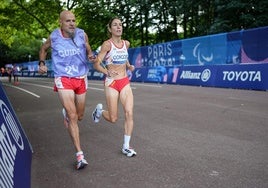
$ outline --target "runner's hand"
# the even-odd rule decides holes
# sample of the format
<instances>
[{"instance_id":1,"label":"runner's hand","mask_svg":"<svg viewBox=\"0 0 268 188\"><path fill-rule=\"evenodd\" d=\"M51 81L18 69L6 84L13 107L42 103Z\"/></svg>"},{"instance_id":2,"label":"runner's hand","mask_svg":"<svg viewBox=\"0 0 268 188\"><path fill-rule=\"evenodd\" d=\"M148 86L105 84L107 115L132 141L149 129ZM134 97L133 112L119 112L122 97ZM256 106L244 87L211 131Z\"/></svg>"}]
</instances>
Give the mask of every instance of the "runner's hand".
<instances>
[{"instance_id":1,"label":"runner's hand","mask_svg":"<svg viewBox=\"0 0 268 188\"><path fill-rule=\"evenodd\" d=\"M128 68L128 71L129 69L132 73L135 69L135 66L134 65L130 65Z\"/></svg>"},{"instance_id":2,"label":"runner's hand","mask_svg":"<svg viewBox=\"0 0 268 188\"><path fill-rule=\"evenodd\" d=\"M88 55L88 59L92 62L95 63L96 59L97 61L96 55L92 54L90 55Z\"/></svg>"},{"instance_id":3,"label":"runner's hand","mask_svg":"<svg viewBox=\"0 0 268 188\"><path fill-rule=\"evenodd\" d=\"M38 73L42 74L47 73L47 69L48 71L47 66L43 65L39 65Z\"/></svg>"}]
</instances>

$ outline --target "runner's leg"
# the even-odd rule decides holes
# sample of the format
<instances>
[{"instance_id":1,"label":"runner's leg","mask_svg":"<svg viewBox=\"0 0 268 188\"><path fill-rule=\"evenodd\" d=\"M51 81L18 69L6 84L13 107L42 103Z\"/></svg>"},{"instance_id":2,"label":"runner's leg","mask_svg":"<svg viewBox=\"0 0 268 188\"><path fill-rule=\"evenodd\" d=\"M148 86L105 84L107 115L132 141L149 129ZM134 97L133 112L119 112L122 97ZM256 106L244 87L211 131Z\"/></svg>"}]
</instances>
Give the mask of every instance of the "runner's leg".
<instances>
[{"instance_id":1,"label":"runner's leg","mask_svg":"<svg viewBox=\"0 0 268 188\"><path fill-rule=\"evenodd\" d=\"M85 109L86 93L82 94L78 94L80 95L76 94L75 97L75 102L78 118L78 119L80 122L83 118Z\"/></svg>"},{"instance_id":2,"label":"runner's leg","mask_svg":"<svg viewBox=\"0 0 268 188\"><path fill-rule=\"evenodd\" d=\"M128 84L121 90L120 95L120 100L123 106L125 118L124 126L125 130L125 135L131 136L133 129L134 122L133 119L133 112L134 100L132 91L130 85Z\"/></svg>"},{"instance_id":3,"label":"runner's leg","mask_svg":"<svg viewBox=\"0 0 268 188\"><path fill-rule=\"evenodd\" d=\"M81 151L80 141L79 134L78 121L78 117L75 102L75 95L73 90L61 89L59 89L58 92L60 101L65 109L69 120L68 130L72 140L75 148L77 152Z\"/></svg>"},{"instance_id":4,"label":"runner's leg","mask_svg":"<svg viewBox=\"0 0 268 188\"><path fill-rule=\"evenodd\" d=\"M114 89L109 87L105 87L105 91L107 107L108 109L103 111L102 116L108 121L112 123L115 123L117 121L118 117L118 103L119 93L118 91Z\"/></svg>"}]
</instances>

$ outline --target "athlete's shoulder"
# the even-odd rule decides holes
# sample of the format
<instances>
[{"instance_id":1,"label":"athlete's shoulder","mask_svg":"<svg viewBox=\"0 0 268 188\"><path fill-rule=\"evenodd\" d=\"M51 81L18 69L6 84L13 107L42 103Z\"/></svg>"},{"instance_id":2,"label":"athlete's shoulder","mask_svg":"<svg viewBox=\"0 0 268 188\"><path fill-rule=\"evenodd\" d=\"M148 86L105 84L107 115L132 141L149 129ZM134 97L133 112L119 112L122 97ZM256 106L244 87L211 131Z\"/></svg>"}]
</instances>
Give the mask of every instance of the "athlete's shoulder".
<instances>
[{"instance_id":1,"label":"athlete's shoulder","mask_svg":"<svg viewBox=\"0 0 268 188\"><path fill-rule=\"evenodd\" d=\"M75 35L81 39L83 40L87 40L87 36L84 30L80 28L76 28L75 31Z\"/></svg>"},{"instance_id":2,"label":"athlete's shoulder","mask_svg":"<svg viewBox=\"0 0 268 188\"><path fill-rule=\"evenodd\" d=\"M110 50L112 45L112 41L110 39L105 41L104 41L102 45L104 47L107 49L109 49L108 52Z\"/></svg>"},{"instance_id":3,"label":"athlete's shoulder","mask_svg":"<svg viewBox=\"0 0 268 188\"><path fill-rule=\"evenodd\" d=\"M51 33L51 35L61 34L60 33L60 28L56 28L58 29L54 29Z\"/></svg>"},{"instance_id":4,"label":"athlete's shoulder","mask_svg":"<svg viewBox=\"0 0 268 188\"><path fill-rule=\"evenodd\" d=\"M127 40L123 40L127 48L131 47L130 46L130 42Z\"/></svg>"},{"instance_id":5,"label":"athlete's shoulder","mask_svg":"<svg viewBox=\"0 0 268 188\"><path fill-rule=\"evenodd\" d=\"M105 40L103 43L103 44L112 45L112 43L113 43L111 39L107 39L109 40Z\"/></svg>"},{"instance_id":6,"label":"athlete's shoulder","mask_svg":"<svg viewBox=\"0 0 268 188\"><path fill-rule=\"evenodd\" d=\"M77 28L75 30L76 35L78 35L84 37L86 33L85 32L83 29Z\"/></svg>"},{"instance_id":7,"label":"athlete's shoulder","mask_svg":"<svg viewBox=\"0 0 268 188\"><path fill-rule=\"evenodd\" d=\"M86 33L85 32L84 30L80 28L76 28L76 30L75 28L76 32Z\"/></svg>"},{"instance_id":8,"label":"athlete's shoulder","mask_svg":"<svg viewBox=\"0 0 268 188\"><path fill-rule=\"evenodd\" d=\"M51 32L50 37L52 41L59 37L61 37L61 32L60 28L56 28L58 29L55 29Z\"/></svg>"}]
</instances>

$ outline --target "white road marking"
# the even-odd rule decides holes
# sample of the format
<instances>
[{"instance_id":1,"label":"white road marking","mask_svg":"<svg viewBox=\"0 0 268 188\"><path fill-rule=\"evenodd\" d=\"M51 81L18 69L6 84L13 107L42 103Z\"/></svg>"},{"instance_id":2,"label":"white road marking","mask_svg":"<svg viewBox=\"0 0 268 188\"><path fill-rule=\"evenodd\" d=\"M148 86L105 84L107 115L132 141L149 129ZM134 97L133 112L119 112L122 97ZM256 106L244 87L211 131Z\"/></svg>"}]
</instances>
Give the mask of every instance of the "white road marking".
<instances>
[{"instance_id":1,"label":"white road marking","mask_svg":"<svg viewBox=\"0 0 268 188\"><path fill-rule=\"evenodd\" d=\"M34 96L35 97L40 98L40 96L36 94L25 89L21 88L17 86L10 85L6 84L3 85L14 88L25 92Z\"/></svg>"},{"instance_id":2,"label":"white road marking","mask_svg":"<svg viewBox=\"0 0 268 188\"><path fill-rule=\"evenodd\" d=\"M94 82L90 82L90 80L87 82L89 82L88 85L96 85L103 86L103 82L99 83Z\"/></svg>"},{"instance_id":3,"label":"white road marking","mask_svg":"<svg viewBox=\"0 0 268 188\"><path fill-rule=\"evenodd\" d=\"M102 88L89 87L87 88L90 89L95 90L104 91L104 89Z\"/></svg>"},{"instance_id":4,"label":"white road marking","mask_svg":"<svg viewBox=\"0 0 268 188\"><path fill-rule=\"evenodd\" d=\"M46 86L38 84L27 82L23 82L20 84L30 85L34 86L41 87L49 89L54 89L54 87L48 86ZM31 94L39 98L40 98L40 96L33 93L29 91L22 88L17 87L5 84L7 85L5 86L10 86L14 88L16 88ZM101 91L104 91L104 88L90 87L87 88L89 89ZM103 86L103 83L90 83L87 85L92 85ZM144 86L149 86L153 87L153 85L148 85L144 84ZM136 87L133 87L131 86L132 89L136 89ZM140 85L142 84L138 84L136 85ZM133 84L132 82L131 85Z\"/></svg>"},{"instance_id":5,"label":"white road marking","mask_svg":"<svg viewBox=\"0 0 268 188\"><path fill-rule=\"evenodd\" d=\"M160 88L163 86L161 85L149 84L135 83L137 82L133 83L135 82L131 82L131 85L142 86L149 87L153 87Z\"/></svg>"},{"instance_id":6,"label":"white road marking","mask_svg":"<svg viewBox=\"0 0 268 188\"><path fill-rule=\"evenodd\" d=\"M26 83L25 82L22 84L26 84L36 86L50 89L55 89L53 87L40 85L39 84L29 83L30 82ZM90 89L104 91L104 89L92 87L88 87L88 89ZM90 84L89 83L89 85L90 85Z\"/></svg>"},{"instance_id":7,"label":"white road marking","mask_svg":"<svg viewBox=\"0 0 268 188\"><path fill-rule=\"evenodd\" d=\"M103 86L103 82L99 83L94 82L90 82L90 79L88 85L92 85ZM100 89L92 87L88 87L88 88L97 90L101 90L104 91L104 89ZM132 89L136 89L136 87L132 87L132 83L131 82L131 87Z\"/></svg>"},{"instance_id":8,"label":"white road marking","mask_svg":"<svg viewBox=\"0 0 268 188\"><path fill-rule=\"evenodd\" d=\"M41 85L40 84L28 83L24 82L21 84L31 85L45 88L52 89L53 89L53 87Z\"/></svg>"}]
</instances>

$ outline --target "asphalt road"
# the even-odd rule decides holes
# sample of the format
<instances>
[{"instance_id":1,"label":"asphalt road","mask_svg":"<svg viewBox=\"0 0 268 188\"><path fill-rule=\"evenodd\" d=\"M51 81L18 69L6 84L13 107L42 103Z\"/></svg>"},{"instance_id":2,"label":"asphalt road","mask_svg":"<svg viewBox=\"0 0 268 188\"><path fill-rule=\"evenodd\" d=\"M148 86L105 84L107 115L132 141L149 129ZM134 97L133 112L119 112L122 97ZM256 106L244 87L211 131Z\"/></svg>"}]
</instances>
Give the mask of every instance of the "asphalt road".
<instances>
[{"instance_id":1,"label":"asphalt road","mask_svg":"<svg viewBox=\"0 0 268 188\"><path fill-rule=\"evenodd\" d=\"M53 80L46 78L20 78L20 83L17 87L7 83L7 78L1 78L4 88L29 139L34 151L33 155L31 176L32 188L154 188L268 188L268 93L264 91L238 90L231 89L140 83L132 83L135 100L134 115L135 126L132 138L131 144L136 150L138 154L135 158L128 158L121 154L120 150L123 142L123 115L121 107L119 121L114 125L101 120L99 124L92 123L90 115L96 104L100 102L105 103L102 81L89 81L89 89L87 93L86 114L80 125L81 140L83 149L89 164L85 169L78 171L74 169L74 149L67 131L64 126L61 112L62 108L58 100L57 93L53 92Z\"/></svg>"}]
</instances>

